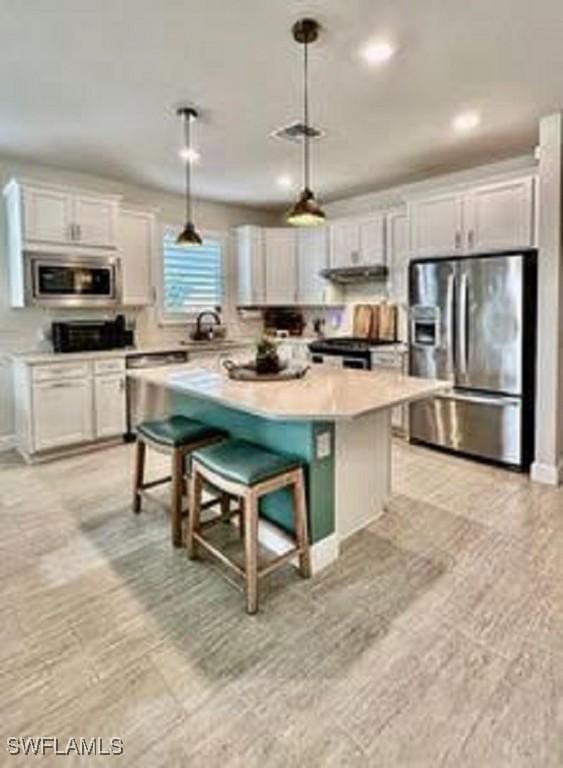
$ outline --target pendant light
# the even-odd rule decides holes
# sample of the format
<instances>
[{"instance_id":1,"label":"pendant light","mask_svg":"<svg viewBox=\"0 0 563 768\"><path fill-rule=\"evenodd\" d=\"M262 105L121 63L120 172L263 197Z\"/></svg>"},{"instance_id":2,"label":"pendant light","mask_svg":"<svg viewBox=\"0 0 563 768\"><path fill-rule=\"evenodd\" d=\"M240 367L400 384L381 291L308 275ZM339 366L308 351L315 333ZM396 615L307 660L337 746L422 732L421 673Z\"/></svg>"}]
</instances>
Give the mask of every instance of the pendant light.
<instances>
[{"instance_id":1,"label":"pendant light","mask_svg":"<svg viewBox=\"0 0 563 768\"><path fill-rule=\"evenodd\" d=\"M177 114L184 121L185 143L186 156L185 163L186 197L186 222L183 230L178 236L175 244L187 246L198 246L202 244L202 239L196 230L192 220L191 178L191 165L193 157L191 142L191 121L197 118L197 111L191 107L182 107L177 110Z\"/></svg>"},{"instance_id":2,"label":"pendant light","mask_svg":"<svg viewBox=\"0 0 563 768\"><path fill-rule=\"evenodd\" d=\"M297 226L308 226L322 224L325 220L325 215L315 198L310 185L310 158L309 143L310 139L308 85L308 45L317 39L319 31L319 23L313 19L305 18L295 23L292 29L293 39L304 47L304 94L303 117L304 132L303 143L304 155L303 159L304 185L297 201L286 216L289 224Z\"/></svg>"}]
</instances>

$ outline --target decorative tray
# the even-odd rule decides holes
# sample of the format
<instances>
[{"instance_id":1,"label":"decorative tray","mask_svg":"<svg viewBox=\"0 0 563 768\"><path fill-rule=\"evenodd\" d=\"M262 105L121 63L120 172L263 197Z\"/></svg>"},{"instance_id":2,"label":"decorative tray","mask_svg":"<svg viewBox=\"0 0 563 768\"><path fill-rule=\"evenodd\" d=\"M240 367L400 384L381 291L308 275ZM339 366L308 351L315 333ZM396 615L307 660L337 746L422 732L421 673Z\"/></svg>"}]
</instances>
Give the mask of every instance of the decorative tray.
<instances>
[{"instance_id":1,"label":"decorative tray","mask_svg":"<svg viewBox=\"0 0 563 768\"><path fill-rule=\"evenodd\" d=\"M291 365L284 365L276 372L258 372L254 363L240 364L236 364L230 360L224 360L223 365L227 371L229 378L239 381L259 381L263 382L272 381L284 381L303 378L309 369L309 366Z\"/></svg>"}]
</instances>

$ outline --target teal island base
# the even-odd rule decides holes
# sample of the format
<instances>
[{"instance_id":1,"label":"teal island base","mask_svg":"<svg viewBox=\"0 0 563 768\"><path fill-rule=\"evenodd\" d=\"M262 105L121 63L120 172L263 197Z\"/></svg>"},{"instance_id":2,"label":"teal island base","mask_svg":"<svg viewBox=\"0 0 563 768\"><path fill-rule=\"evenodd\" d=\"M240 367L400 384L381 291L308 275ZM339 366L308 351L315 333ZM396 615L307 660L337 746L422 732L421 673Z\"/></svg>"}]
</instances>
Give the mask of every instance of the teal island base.
<instances>
[{"instance_id":1,"label":"teal island base","mask_svg":"<svg viewBox=\"0 0 563 768\"><path fill-rule=\"evenodd\" d=\"M339 546L346 537L366 526L380 515L390 491L390 444L391 438L390 413L388 409L376 411L351 419L334 421L269 419L192 394L171 392L170 412L186 415L222 429L234 436L302 460L305 470L313 572L320 570L338 557ZM292 533L291 499L288 491L282 490L265 497L261 502L260 513L262 518ZM275 536L267 544L275 546Z\"/></svg>"}]
</instances>

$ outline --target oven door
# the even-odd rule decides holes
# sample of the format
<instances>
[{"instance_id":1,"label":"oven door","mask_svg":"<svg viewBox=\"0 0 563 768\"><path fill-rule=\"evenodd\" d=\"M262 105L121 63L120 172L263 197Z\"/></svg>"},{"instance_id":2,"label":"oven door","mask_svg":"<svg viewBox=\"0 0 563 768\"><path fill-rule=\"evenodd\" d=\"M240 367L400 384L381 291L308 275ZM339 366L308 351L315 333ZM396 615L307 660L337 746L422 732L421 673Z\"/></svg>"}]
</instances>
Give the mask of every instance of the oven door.
<instances>
[{"instance_id":1,"label":"oven door","mask_svg":"<svg viewBox=\"0 0 563 768\"><path fill-rule=\"evenodd\" d=\"M29 258L28 275L28 293L31 303L52 306L84 307L91 306L111 306L116 304L118 300L119 268L118 260L114 256L89 258L85 257L66 257L35 256Z\"/></svg>"},{"instance_id":2,"label":"oven door","mask_svg":"<svg viewBox=\"0 0 563 768\"><path fill-rule=\"evenodd\" d=\"M342 354L311 353L311 362L334 367L340 367L364 370L369 370L371 367L371 361L370 356L357 356Z\"/></svg>"}]
</instances>

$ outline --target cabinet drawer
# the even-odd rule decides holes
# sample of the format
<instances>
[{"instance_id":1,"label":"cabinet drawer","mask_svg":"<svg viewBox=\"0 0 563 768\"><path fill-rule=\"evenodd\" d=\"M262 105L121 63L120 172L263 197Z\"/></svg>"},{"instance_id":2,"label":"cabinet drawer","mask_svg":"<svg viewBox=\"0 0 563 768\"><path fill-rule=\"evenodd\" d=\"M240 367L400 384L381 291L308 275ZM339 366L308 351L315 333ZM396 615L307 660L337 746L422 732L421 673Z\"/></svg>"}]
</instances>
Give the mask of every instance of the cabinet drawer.
<instances>
[{"instance_id":1,"label":"cabinet drawer","mask_svg":"<svg viewBox=\"0 0 563 768\"><path fill-rule=\"evenodd\" d=\"M94 360L94 372L96 375L110 373L119 373L125 371L125 358L110 358L112 359Z\"/></svg>"},{"instance_id":2,"label":"cabinet drawer","mask_svg":"<svg viewBox=\"0 0 563 768\"><path fill-rule=\"evenodd\" d=\"M34 382L46 381L54 379L79 378L84 378L88 376L90 371L90 367L88 361L76 362L61 363L33 366L32 378Z\"/></svg>"}]
</instances>

